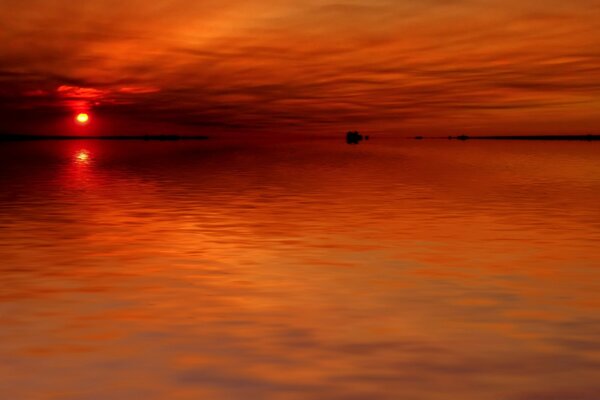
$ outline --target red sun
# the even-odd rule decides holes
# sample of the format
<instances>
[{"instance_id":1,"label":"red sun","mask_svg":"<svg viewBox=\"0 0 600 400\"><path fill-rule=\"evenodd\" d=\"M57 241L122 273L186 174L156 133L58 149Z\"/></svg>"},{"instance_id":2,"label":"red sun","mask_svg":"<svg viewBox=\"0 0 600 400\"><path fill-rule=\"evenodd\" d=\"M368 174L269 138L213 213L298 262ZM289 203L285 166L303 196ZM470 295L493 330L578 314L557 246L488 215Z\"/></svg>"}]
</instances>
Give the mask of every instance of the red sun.
<instances>
[{"instance_id":1,"label":"red sun","mask_svg":"<svg viewBox=\"0 0 600 400\"><path fill-rule=\"evenodd\" d=\"M84 125L88 123L90 118L89 119L89 115L86 113L80 113L76 115L75 119L79 124Z\"/></svg>"}]
</instances>

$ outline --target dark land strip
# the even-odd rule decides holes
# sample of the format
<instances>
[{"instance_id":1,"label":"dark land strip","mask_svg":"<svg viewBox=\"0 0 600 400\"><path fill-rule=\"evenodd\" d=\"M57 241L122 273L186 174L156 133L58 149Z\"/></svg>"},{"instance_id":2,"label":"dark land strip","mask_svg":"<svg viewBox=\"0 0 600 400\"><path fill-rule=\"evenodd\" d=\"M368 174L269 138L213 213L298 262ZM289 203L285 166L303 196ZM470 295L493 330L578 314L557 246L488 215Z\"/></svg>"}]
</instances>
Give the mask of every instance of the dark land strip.
<instances>
[{"instance_id":1,"label":"dark land strip","mask_svg":"<svg viewBox=\"0 0 600 400\"><path fill-rule=\"evenodd\" d=\"M587 134L589 135L518 135L496 136L469 136L465 135L455 136L448 136L447 139L466 140L513 140L546 141L600 141L600 135ZM426 139L422 136L416 136L415 139ZM444 139L444 137L437 137L434 139Z\"/></svg>"},{"instance_id":2,"label":"dark land strip","mask_svg":"<svg viewBox=\"0 0 600 400\"><path fill-rule=\"evenodd\" d=\"M13 141L46 141L53 140L57 141L66 140L94 140L117 141L167 141L190 140L208 140L207 136L154 135L128 135L86 136L64 135L28 135L6 134L0 134L0 142Z\"/></svg>"}]
</instances>

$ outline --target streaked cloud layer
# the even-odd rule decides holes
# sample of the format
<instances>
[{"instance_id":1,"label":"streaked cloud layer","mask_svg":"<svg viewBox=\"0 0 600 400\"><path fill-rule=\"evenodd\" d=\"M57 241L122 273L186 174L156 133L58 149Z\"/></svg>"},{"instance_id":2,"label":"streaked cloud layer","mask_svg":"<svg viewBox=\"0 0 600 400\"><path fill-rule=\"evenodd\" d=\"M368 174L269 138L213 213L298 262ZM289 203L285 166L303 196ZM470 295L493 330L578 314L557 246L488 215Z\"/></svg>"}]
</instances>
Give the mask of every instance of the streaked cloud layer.
<instances>
[{"instance_id":1,"label":"streaked cloud layer","mask_svg":"<svg viewBox=\"0 0 600 400\"><path fill-rule=\"evenodd\" d=\"M154 1L92 0L76 4L65 0L0 1L0 107L3 120L0 129L24 129L30 121L50 119L88 106L107 118L177 124L188 129L228 131L303 131L325 132L349 129L392 132L481 133L572 133L600 131L600 3L596 0L555 1L510 0L338 1L312 0L300 2L287 0Z\"/></svg>"}]
</instances>

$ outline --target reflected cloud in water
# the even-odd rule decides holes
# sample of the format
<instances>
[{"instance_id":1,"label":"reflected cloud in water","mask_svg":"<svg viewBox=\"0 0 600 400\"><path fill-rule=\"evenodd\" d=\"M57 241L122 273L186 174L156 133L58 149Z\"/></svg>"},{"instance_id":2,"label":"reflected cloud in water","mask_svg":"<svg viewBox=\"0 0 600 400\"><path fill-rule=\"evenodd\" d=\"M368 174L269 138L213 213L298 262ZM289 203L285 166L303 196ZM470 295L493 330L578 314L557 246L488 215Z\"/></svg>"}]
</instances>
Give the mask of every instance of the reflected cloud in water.
<instances>
[{"instance_id":1,"label":"reflected cloud in water","mask_svg":"<svg viewBox=\"0 0 600 400\"><path fill-rule=\"evenodd\" d=\"M66 393L73 398L230 399L545 399L552 393L588 400L598 391L597 372L600 367L598 273L600 226L596 201L600 188L599 148L580 144L395 143L370 142L368 146L347 146L343 141L241 146L217 141L199 144L95 143L86 147L64 143L36 150L29 144L1 150L6 173L0 172L4 193L0 198L1 266L0 388L7 398L34 398L41 393ZM19 169L30 156L28 169Z\"/></svg>"}]
</instances>

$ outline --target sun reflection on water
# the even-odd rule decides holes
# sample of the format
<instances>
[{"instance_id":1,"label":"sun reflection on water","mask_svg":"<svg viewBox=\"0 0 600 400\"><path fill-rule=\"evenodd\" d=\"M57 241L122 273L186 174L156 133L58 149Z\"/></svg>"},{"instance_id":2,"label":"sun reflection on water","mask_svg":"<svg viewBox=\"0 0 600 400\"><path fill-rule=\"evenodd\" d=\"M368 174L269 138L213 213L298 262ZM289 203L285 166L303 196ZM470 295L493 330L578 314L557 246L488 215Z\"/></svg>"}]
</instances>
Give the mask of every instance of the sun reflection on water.
<instances>
[{"instance_id":1,"label":"sun reflection on water","mask_svg":"<svg viewBox=\"0 0 600 400\"><path fill-rule=\"evenodd\" d=\"M74 159L76 164L85 165L90 164L91 158L90 152L86 149L80 149L75 152Z\"/></svg>"},{"instance_id":2,"label":"sun reflection on water","mask_svg":"<svg viewBox=\"0 0 600 400\"><path fill-rule=\"evenodd\" d=\"M66 174L62 180L61 184L65 185L70 188L78 190L89 189L98 185L99 175L94 166L96 157L96 153L95 149L85 146L87 147L78 147L72 148L69 152L69 161L64 171Z\"/></svg>"},{"instance_id":3,"label":"sun reflection on water","mask_svg":"<svg viewBox=\"0 0 600 400\"><path fill-rule=\"evenodd\" d=\"M558 392L562 398L583 399L597 387L598 345L598 270L600 229L596 208L600 171L598 149L564 144L508 144L474 143L468 148L459 143L373 145L357 148L330 143L268 147L259 144L244 151L217 143L187 143L178 149L162 143L72 141L56 143L56 157L11 174L33 150L30 145L13 154L0 145L1 177L0 206L0 321L0 391L2 399L42 398L38 393L72 393L71 398L112 398L121 391L126 398L183 400L218 399L311 400L337 398L465 400L547 398ZM447 393L439 395L432 383L447 385ZM360 167L347 174L349 161ZM88 385L91 376L101 384Z\"/></svg>"}]
</instances>

